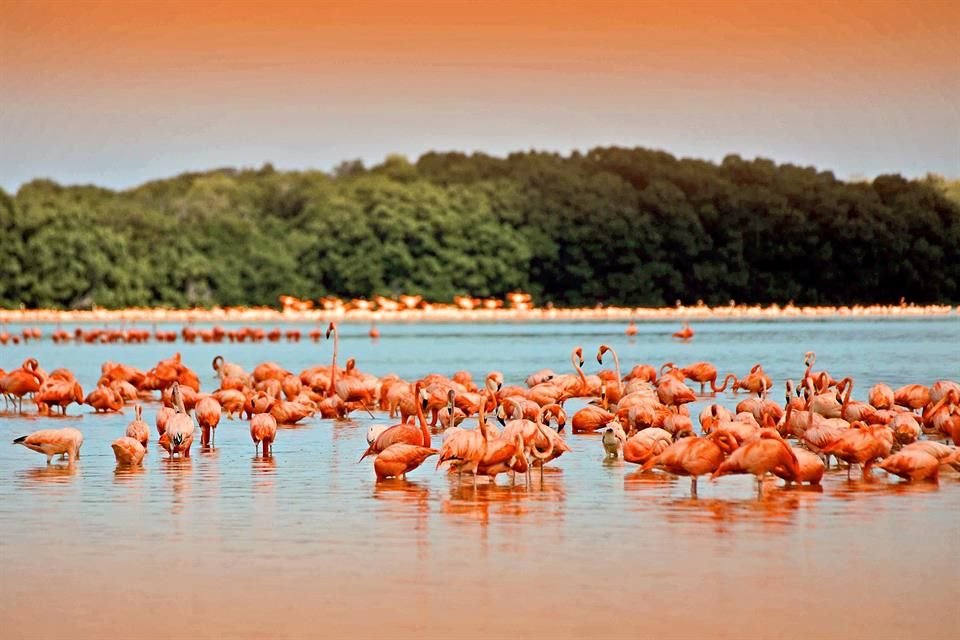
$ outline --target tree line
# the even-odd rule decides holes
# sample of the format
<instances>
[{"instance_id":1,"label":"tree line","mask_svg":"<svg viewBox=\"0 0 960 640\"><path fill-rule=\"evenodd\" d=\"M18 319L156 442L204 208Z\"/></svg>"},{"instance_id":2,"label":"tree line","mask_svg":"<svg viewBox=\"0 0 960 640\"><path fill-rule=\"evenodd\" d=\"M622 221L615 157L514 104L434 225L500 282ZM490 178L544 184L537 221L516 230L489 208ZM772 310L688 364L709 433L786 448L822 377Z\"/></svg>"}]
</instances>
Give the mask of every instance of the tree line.
<instances>
[{"instance_id":1,"label":"tree line","mask_svg":"<svg viewBox=\"0 0 960 640\"><path fill-rule=\"evenodd\" d=\"M184 174L121 191L33 180L11 195L0 190L0 307L63 308L146 306L276 305L280 293L301 297L418 294L432 301L450 301L455 295L498 296L514 290L530 291L538 304L653 306L703 302L830 304L960 301L960 215L955 184L885 175L868 182L845 182L815 168L728 156L718 164L641 148L606 147L568 155L525 151L502 158L480 154L428 153L413 162L396 155L371 168L358 161L341 163L333 172L223 169Z\"/></svg>"}]
</instances>

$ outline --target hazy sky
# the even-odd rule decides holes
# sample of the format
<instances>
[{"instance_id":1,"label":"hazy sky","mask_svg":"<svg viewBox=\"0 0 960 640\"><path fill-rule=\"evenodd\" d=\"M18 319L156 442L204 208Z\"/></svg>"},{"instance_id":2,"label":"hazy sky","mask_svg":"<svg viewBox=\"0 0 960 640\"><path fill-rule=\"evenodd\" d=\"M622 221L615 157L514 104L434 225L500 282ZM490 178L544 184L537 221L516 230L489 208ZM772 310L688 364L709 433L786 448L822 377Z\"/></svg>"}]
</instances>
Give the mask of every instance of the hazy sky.
<instances>
[{"instance_id":1,"label":"hazy sky","mask_svg":"<svg viewBox=\"0 0 960 640\"><path fill-rule=\"evenodd\" d=\"M185 171L220 166L258 166L268 160L279 168L328 168L349 157L376 163L392 151L414 156L428 149L504 152L534 148L566 151L601 145L646 146L717 161L730 152L833 169L841 177L889 172L960 174L960 2L726 2L478 2L474 1L422 2L113 2L0 0L0 185L11 191L32 177L123 187Z\"/></svg>"}]
</instances>

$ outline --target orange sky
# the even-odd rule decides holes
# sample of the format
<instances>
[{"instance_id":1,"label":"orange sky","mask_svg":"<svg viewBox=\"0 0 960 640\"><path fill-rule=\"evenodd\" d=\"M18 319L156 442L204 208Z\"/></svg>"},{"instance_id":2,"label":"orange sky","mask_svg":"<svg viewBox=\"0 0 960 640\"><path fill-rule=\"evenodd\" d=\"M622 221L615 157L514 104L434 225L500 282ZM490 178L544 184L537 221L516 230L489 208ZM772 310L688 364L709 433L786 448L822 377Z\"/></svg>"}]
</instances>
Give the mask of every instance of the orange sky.
<instances>
[{"instance_id":1,"label":"orange sky","mask_svg":"<svg viewBox=\"0 0 960 640\"><path fill-rule=\"evenodd\" d=\"M349 156L375 161L394 151L415 155L429 148L505 151L535 147L566 150L600 144L644 145L717 160L729 151L833 168L841 175L902 171L914 175L931 170L960 175L960 2L427 2L66 2L0 0L0 184L9 189L36 175L126 187L148 178L217 165L256 165L269 160L282 167L328 167Z\"/></svg>"}]
</instances>

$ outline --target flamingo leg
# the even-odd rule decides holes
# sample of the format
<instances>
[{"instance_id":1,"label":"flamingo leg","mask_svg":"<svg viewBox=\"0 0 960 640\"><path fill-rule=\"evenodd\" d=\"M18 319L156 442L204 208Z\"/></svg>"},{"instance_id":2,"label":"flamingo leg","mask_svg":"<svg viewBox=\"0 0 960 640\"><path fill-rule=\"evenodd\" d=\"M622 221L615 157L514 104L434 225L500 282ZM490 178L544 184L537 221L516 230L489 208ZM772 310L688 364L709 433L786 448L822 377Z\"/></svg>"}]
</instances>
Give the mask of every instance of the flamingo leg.
<instances>
[{"instance_id":1,"label":"flamingo leg","mask_svg":"<svg viewBox=\"0 0 960 640\"><path fill-rule=\"evenodd\" d=\"M695 476L691 476L691 496L696 498L698 494L697 489L697 477Z\"/></svg>"}]
</instances>

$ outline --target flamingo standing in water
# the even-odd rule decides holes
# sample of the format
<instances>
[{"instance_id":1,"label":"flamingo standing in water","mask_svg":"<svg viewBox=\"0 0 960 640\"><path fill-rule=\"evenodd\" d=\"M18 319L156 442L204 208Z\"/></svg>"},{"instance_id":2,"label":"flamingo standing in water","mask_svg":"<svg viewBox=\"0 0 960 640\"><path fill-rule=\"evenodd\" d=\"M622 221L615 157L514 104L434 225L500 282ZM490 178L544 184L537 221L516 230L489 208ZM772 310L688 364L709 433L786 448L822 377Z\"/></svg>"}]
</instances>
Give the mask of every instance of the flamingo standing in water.
<instances>
[{"instance_id":1,"label":"flamingo standing in water","mask_svg":"<svg viewBox=\"0 0 960 640\"><path fill-rule=\"evenodd\" d=\"M724 392L731 381L737 382L736 377L732 374L728 374L724 379L722 385L718 387L716 383L718 376L718 372L715 366L708 362L700 361L679 369L685 378L700 383L700 395L705 394L705 385L709 382L712 393ZM667 362L661 368L661 376L666 368L676 368L673 362Z\"/></svg>"},{"instance_id":2,"label":"flamingo standing in water","mask_svg":"<svg viewBox=\"0 0 960 640\"><path fill-rule=\"evenodd\" d=\"M473 474L475 485L479 465L484 458L488 444L488 431L484 409L485 402L481 402L478 415L478 429L469 430L458 427L450 427L444 433L444 441L441 447L436 468L447 462L456 465L459 485L464 471ZM487 394L488 390L484 389L482 393Z\"/></svg>"},{"instance_id":3,"label":"flamingo standing in water","mask_svg":"<svg viewBox=\"0 0 960 640\"><path fill-rule=\"evenodd\" d=\"M0 378L0 391L7 400L12 400L17 409L17 413L22 413L22 400L24 396L37 393L44 381L45 377L39 369L38 361L33 358L28 358L22 363L21 367L9 372Z\"/></svg>"},{"instance_id":4,"label":"flamingo standing in water","mask_svg":"<svg viewBox=\"0 0 960 640\"><path fill-rule=\"evenodd\" d=\"M405 478L406 474L422 465L428 457L438 454L438 450L428 447L413 445L402 442L398 442L390 445L378 454L374 462L374 468L378 481L392 477Z\"/></svg>"},{"instance_id":5,"label":"flamingo standing in water","mask_svg":"<svg viewBox=\"0 0 960 640\"><path fill-rule=\"evenodd\" d=\"M323 418L343 418L347 413L344 401L336 392L337 364L338 346L339 342L337 325L333 322L330 322L326 331L326 339L329 340L333 335L333 350L329 380L324 399L318 404L318 410Z\"/></svg>"},{"instance_id":6,"label":"flamingo standing in water","mask_svg":"<svg viewBox=\"0 0 960 640\"><path fill-rule=\"evenodd\" d=\"M629 337L635 337L638 333L638 329L633 319L631 319L624 333Z\"/></svg>"},{"instance_id":7,"label":"flamingo standing in water","mask_svg":"<svg viewBox=\"0 0 960 640\"><path fill-rule=\"evenodd\" d=\"M696 399L696 395L692 389L676 378L670 375L665 375L660 378L657 385L656 392L661 403L669 407L673 407L675 411L679 411L679 407L683 404L694 402Z\"/></svg>"},{"instance_id":8,"label":"flamingo standing in water","mask_svg":"<svg viewBox=\"0 0 960 640\"><path fill-rule=\"evenodd\" d=\"M83 442L83 435L79 430L71 427L67 427L59 429L49 429L37 431L29 435L16 438L13 443L22 445L29 449L46 455L48 466L54 455L68 456L68 460L71 465L79 456L79 452Z\"/></svg>"},{"instance_id":9,"label":"flamingo standing in water","mask_svg":"<svg viewBox=\"0 0 960 640\"><path fill-rule=\"evenodd\" d=\"M597 360L601 366L603 363L603 357L607 352L611 352L614 362L616 379L612 389L609 384L605 385L607 399L615 404L619 402L624 394L623 381L621 373L620 362L617 354L612 347L602 343L598 349Z\"/></svg>"},{"instance_id":10,"label":"flamingo standing in water","mask_svg":"<svg viewBox=\"0 0 960 640\"><path fill-rule=\"evenodd\" d=\"M672 474L691 477L691 495L695 497L697 493L697 480L698 476L714 472L724 460L724 453L712 437L703 437L691 436L676 441L659 454L649 459L642 467L642 471L647 471L655 467L659 467Z\"/></svg>"},{"instance_id":11,"label":"flamingo standing in water","mask_svg":"<svg viewBox=\"0 0 960 640\"><path fill-rule=\"evenodd\" d=\"M886 472L900 477L911 482L925 480L938 481L939 475L940 460L926 451L915 449L904 449L878 462L878 466Z\"/></svg>"},{"instance_id":12,"label":"flamingo standing in water","mask_svg":"<svg viewBox=\"0 0 960 640\"><path fill-rule=\"evenodd\" d=\"M179 383L174 382L171 388L173 402L176 409L176 414L170 417L167 421L164 435L168 438L170 458L174 457L179 452L182 457L190 457L190 451L194 437L195 427L194 421L187 412L184 406Z\"/></svg>"},{"instance_id":13,"label":"flamingo standing in water","mask_svg":"<svg viewBox=\"0 0 960 640\"><path fill-rule=\"evenodd\" d=\"M778 468L784 469L786 473L792 477L800 476L799 462L794 452L774 429L764 429L760 434L759 439L748 442L734 450L717 468L711 476L711 480L727 474L749 473L754 475L757 480L758 493L762 494L762 484L764 476Z\"/></svg>"},{"instance_id":14,"label":"flamingo standing in water","mask_svg":"<svg viewBox=\"0 0 960 640\"><path fill-rule=\"evenodd\" d=\"M135 414L135 419L126 427L125 435L138 441L143 447L145 452L148 444L150 431L148 425L142 420L142 406L138 404L134 406Z\"/></svg>"},{"instance_id":15,"label":"flamingo standing in water","mask_svg":"<svg viewBox=\"0 0 960 640\"><path fill-rule=\"evenodd\" d=\"M694 332L690 326L688 322L683 322L680 330L672 334L672 337L683 341L687 341L691 340L694 336Z\"/></svg>"},{"instance_id":16,"label":"flamingo standing in water","mask_svg":"<svg viewBox=\"0 0 960 640\"><path fill-rule=\"evenodd\" d=\"M195 414L201 430L201 446L212 446L215 439L215 432L221 418L222 409L220 404L213 396L204 396L196 405L195 410Z\"/></svg>"},{"instance_id":17,"label":"flamingo standing in water","mask_svg":"<svg viewBox=\"0 0 960 640\"><path fill-rule=\"evenodd\" d=\"M277 421L270 413L259 413L252 416L250 427L250 431L252 439L255 445L255 455L259 455L261 442L263 450L263 456L268 458L272 453L272 446L275 439L277 431Z\"/></svg>"},{"instance_id":18,"label":"flamingo standing in water","mask_svg":"<svg viewBox=\"0 0 960 640\"><path fill-rule=\"evenodd\" d=\"M822 453L833 456L848 463L848 479L853 463L862 466L862 474L865 478L869 476L872 465L876 460L890 455L893 442L893 434L886 425L867 425L862 422L858 421L851 424L849 428L842 431L837 439L822 448Z\"/></svg>"},{"instance_id":19,"label":"flamingo standing in water","mask_svg":"<svg viewBox=\"0 0 960 640\"><path fill-rule=\"evenodd\" d=\"M118 464L123 465L134 466L142 464L146 451L142 443L136 439L128 436L124 436L114 441L111 445L115 455Z\"/></svg>"},{"instance_id":20,"label":"flamingo standing in water","mask_svg":"<svg viewBox=\"0 0 960 640\"><path fill-rule=\"evenodd\" d=\"M393 444L404 443L425 448L429 448L431 444L431 435L423 411L425 400L422 384L419 380L414 386L414 395L417 400L416 405L417 425L403 422L388 428L378 435L369 445L367 449L361 456L361 461L368 456L378 454L384 451Z\"/></svg>"},{"instance_id":21,"label":"flamingo standing in water","mask_svg":"<svg viewBox=\"0 0 960 640\"><path fill-rule=\"evenodd\" d=\"M638 431L627 439L623 446L623 458L626 462L643 465L651 459L666 450L673 442L673 438L669 432L660 428L652 427Z\"/></svg>"}]
</instances>

